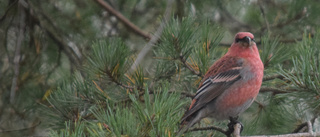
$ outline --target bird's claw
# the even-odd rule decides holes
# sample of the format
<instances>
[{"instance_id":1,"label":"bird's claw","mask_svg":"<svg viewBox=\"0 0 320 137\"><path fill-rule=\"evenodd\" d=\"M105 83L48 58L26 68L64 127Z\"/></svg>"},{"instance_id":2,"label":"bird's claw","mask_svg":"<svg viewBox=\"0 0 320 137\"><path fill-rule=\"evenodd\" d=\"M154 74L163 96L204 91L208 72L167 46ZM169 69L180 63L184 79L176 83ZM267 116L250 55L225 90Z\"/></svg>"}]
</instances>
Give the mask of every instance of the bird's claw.
<instances>
[{"instance_id":1,"label":"bird's claw","mask_svg":"<svg viewBox=\"0 0 320 137\"><path fill-rule=\"evenodd\" d=\"M243 131L243 127L244 127L242 123L236 119L238 119L238 117L233 117L235 118L231 117L230 118L230 123L226 126L228 126L228 129L227 134L230 135L234 132L234 127L238 122L241 126L240 133Z\"/></svg>"}]
</instances>

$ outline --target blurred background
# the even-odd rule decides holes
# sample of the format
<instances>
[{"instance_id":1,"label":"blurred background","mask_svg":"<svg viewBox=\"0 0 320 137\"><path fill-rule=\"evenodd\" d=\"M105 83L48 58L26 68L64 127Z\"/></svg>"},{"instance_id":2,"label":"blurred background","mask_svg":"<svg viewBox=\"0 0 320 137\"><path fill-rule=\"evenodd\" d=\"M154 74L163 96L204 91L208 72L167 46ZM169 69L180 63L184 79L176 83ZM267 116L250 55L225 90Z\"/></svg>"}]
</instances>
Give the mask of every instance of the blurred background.
<instances>
[{"instance_id":1,"label":"blurred background","mask_svg":"<svg viewBox=\"0 0 320 137\"><path fill-rule=\"evenodd\" d=\"M308 131L307 121L312 123L314 132L319 131L319 122L320 92L319 88L320 48L319 40L320 2L316 0L214 0L208 1L186 0L51 0L44 1L34 0L1 0L0 6L0 136L143 136L173 136L178 127L179 120L189 103L203 75L211 64L225 53L233 41L234 35L241 30L253 33L266 69L263 86L255 103L240 118L246 127L242 135L279 134ZM185 136L224 136L223 134L213 130L188 132ZM218 125L226 129L226 123L216 123L206 119L198 127ZM165 117L170 114L170 118Z\"/></svg>"}]
</instances>

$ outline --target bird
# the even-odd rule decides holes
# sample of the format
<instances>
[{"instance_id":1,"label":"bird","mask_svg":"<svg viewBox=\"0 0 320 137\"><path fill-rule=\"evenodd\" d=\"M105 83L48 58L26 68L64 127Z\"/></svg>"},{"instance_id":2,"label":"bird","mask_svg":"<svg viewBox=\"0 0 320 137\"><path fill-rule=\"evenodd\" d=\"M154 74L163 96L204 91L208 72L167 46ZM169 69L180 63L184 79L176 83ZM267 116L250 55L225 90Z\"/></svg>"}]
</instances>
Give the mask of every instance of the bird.
<instances>
[{"instance_id":1,"label":"bird","mask_svg":"<svg viewBox=\"0 0 320 137\"><path fill-rule=\"evenodd\" d=\"M249 32L238 32L235 36L233 43L226 54L219 59L208 69L200 83L196 94L193 96L191 104L188 110L184 114L180 121L180 128L177 135L179 136L185 132L195 124L204 118L209 117L213 118L218 121L230 119L230 121L238 118L239 114L248 109L258 95L262 83L264 67L259 54L259 51L255 42L254 35Z\"/></svg>"}]
</instances>

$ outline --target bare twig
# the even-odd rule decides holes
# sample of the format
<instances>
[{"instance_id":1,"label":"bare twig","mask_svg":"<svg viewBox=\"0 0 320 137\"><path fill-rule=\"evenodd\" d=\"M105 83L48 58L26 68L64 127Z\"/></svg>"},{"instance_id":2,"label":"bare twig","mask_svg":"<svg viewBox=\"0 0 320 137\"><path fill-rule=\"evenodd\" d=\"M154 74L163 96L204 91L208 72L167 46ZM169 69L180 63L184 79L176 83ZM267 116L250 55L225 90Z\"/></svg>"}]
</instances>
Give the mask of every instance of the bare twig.
<instances>
[{"instance_id":1,"label":"bare twig","mask_svg":"<svg viewBox=\"0 0 320 137\"><path fill-rule=\"evenodd\" d=\"M194 128L187 131L187 132L200 131L211 130L215 130L220 132L226 135L227 131L226 131L221 128L213 126L209 126L211 127L204 127Z\"/></svg>"},{"instance_id":2,"label":"bare twig","mask_svg":"<svg viewBox=\"0 0 320 137\"><path fill-rule=\"evenodd\" d=\"M264 76L263 79L263 81L267 81L277 79L277 78L280 79L284 79L284 77L283 76L279 74L275 74L275 75Z\"/></svg>"},{"instance_id":3,"label":"bare twig","mask_svg":"<svg viewBox=\"0 0 320 137\"><path fill-rule=\"evenodd\" d=\"M10 1L8 2L11 2L7 9L5 10L4 15L0 18L0 22L2 22L6 17L9 11L18 1L19 0L16 0L12 2Z\"/></svg>"},{"instance_id":4,"label":"bare twig","mask_svg":"<svg viewBox=\"0 0 320 137\"><path fill-rule=\"evenodd\" d=\"M198 71L194 70L191 66L188 65L186 60L181 54L179 60L180 58L180 60L186 68L187 68L195 75L200 76L198 77L203 77L202 74Z\"/></svg>"},{"instance_id":5,"label":"bare twig","mask_svg":"<svg viewBox=\"0 0 320 137\"><path fill-rule=\"evenodd\" d=\"M55 66L47 73L46 82L47 83L50 77L53 73L61 64L61 51L63 50L59 49L58 54L57 62Z\"/></svg>"},{"instance_id":6,"label":"bare twig","mask_svg":"<svg viewBox=\"0 0 320 137\"><path fill-rule=\"evenodd\" d=\"M157 41L159 40L164 28L166 28L165 27L167 20L169 20L171 13L173 0L167 0L167 4L165 12L164 17L159 27L153 36L152 36L150 40L144 47L140 52L137 57L135 61L132 65L130 71L129 69L129 73L131 73L135 71L139 65L146 55L152 48Z\"/></svg>"},{"instance_id":7,"label":"bare twig","mask_svg":"<svg viewBox=\"0 0 320 137\"><path fill-rule=\"evenodd\" d=\"M34 128L41 124L41 121L39 121L39 122L35 124L30 126L31 127L27 127L18 129L4 130L1 130L0 133L10 132L21 131Z\"/></svg>"},{"instance_id":8,"label":"bare twig","mask_svg":"<svg viewBox=\"0 0 320 137\"><path fill-rule=\"evenodd\" d=\"M290 90L285 90L277 88L267 87L261 87L259 92L261 93L264 92L273 92L275 94L287 93L291 93L291 91L296 91L293 89L289 91Z\"/></svg>"},{"instance_id":9,"label":"bare twig","mask_svg":"<svg viewBox=\"0 0 320 137\"><path fill-rule=\"evenodd\" d=\"M12 104L14 101L17 88L18 76L19 76L20 60L21 56L20 53L22 42L24 38L25 22L25 10L21 3L20 4L21 0L19 2L18 8L19 14L19 21L20 19L19 28L19 35L17 39L17 43L15 51L14 60L13 59L14 65L14 75L12 81L11 89L10 94L10 103Z\"/></svg>"},{"instance_id":10,"label":"bare twig","mask_svg":"<svg viewBox=\"0 0 320 137\"><path fill-rule=\"evenodd\" d=\"M301 131L299 130L301 130L308 125L307 124L306 122L301 124L293 131L293 133L297 133Z\"/></svg>"},{"instance_id":11,"label":"bare twig","mask_svg":"<svg viewBox=\"0 0 320 137\"><path fill-rule=\"evenodd\" d=\"M298 126L292 133L296 133L300 132L303 128L308 126L308 122L305 122L299 125ZM310 120L312 124L313 123L314 123L317 118L318 117L315 117Z\"/></svg>"},{"instance_id":12,"label":"bare twig","mask_svg":"<svg viewBox=\"0 0 320 137\"><path fill-rule=\"evenodd\" d=\"M49 20L47 21L48 18L46 14L42 13L35 7L31 1L27 1L29 5L30 10L32 10L29 13L34 20L37 21L37 24L46 31L51 39L55 42L56 42L57 46L59 46L59 49L63 49L62 50L69 59L71 63L77 66L79 66L81 62L80 60L80 56L77 55L77 51L75 51L74 47L68 45L60 34L56 32L57 28L51 23L53 22Z\"/></svg>"},{"instance_id":13,"label":"bare twig","mask_svg":"<svg viewBox=\"0 0 320 137\"><path fill-rule=\"evenodd\" d=\"M241 127L242 129L241 124L237 123L234 125L234 128L233 137L240 137L241 129Z\"/></svg>"},{"instance_id":14,"label":"bare twig","mask_svg":"<svg viewBox=\"0 0 320 137\"><path fill-rule=\"evenodd\" d=\"M193 98L194 96L194 94L186 92L179 92L173 91L169 91L169 93L181 93L179 94L183 95L187 97Z\"/></svg>"},{"instance_id":15,"label":"bare twig","mask_svg":"<svg viewBox=\"0 0 320 137\"><path fill-rule=\"evenodd\" d=\"M311 121L307 121L308 133L313 134L313 130L312 126Z\"/></svg>"},{"instance_id":16,"label":"bare twig","mask_svg":"<svg viewBox=\"0 0 320 137\"><path fill-rule=\"evenodd\" d=\"M265 14L265 12L262 6L262 1L260 0L258 2L258 4L260 8L261 13L263 17L266 24L266 26L269 33L270 31L270 26Z\"/></svg>"},{"instance_id":17,"label":"bare twig","mask_svg":"<svg viewBox=\"0 0 320 137\"><path fill-rule=\"evenodd\" d=\"M118 19L122 22L123 22L125 26L126 26L134 32L139 35L145 38L146 39L150 40L151 38L152 37L148 34L144 32L138 27L131 22L119 12L114 9L107 3L102 0L93 0L95 1L107 11L112 14Z\"/></svg>"},{"instance_id":18,"label":"bare twig","mask_svg":"<svg viewBox=\"0 0 320 137\"><path fill-rule=\"evenodd\" d=\"M219 10L223 16L221 17L225 17L227 19L226 23L231 22L238 25L234 26L236 25L231 25L228 27L238 28L242 28L247 30L251 30L251 27L247 24L241 22L234 17L222 4L222 1L220 0L218 0L218 6Z\"/></svg>"},{"instance_id":19,"label":"bare twig","mask_svg":"<svg viewBox=\"0 0 320 137\"><path fill-rule=\"evenodd\" d=\"M275 28L281 28L287 25L292 23L293 22L298 20L302 18L306 15L307 11L307 8L304 8L301 12L297 14L292 18L287 20L288 21L278 23L278 24L272 25L268 28L270 29ZM263 30L267 29L268 26L264 26L259 29L260 30L253 31L254 33L260 31L265 31Z\"/></svg>"},{"instance_id":20,"label":"bare twig","mask_svg":"<svg viewBox=\"0 0 320 137\"><path fill-rule=\"evenodd\" d=\"M271 136L265 135L251 136L241 136L244 137L316 137L320 136L320 132L316 132L312 134L308 133L299 133L289 134L275 135L269 135Z\"/></svg>"},{"instance_id":21,"label":"bare twig","mask_svg":"<svg viewBox=\"0 0 320 137\"><path fill-rule=\"evenodd\" d=\"M265 105L255 99L254 102L258 104L259 108L264 108Z\"/></svg>"},{"instance_id":22,"label":"bare twig","mask_svg":"<svg viewBox=\"0 0 320 137\"><path fill-rule=\"evenodd\" d=\"M107 71L104 72L107 74L111 81L120 86L127 89L133 89L136 87L126 85L117 80L114 76L113 77L111 72L107 70Z\"/></svg>"}]
</instances>

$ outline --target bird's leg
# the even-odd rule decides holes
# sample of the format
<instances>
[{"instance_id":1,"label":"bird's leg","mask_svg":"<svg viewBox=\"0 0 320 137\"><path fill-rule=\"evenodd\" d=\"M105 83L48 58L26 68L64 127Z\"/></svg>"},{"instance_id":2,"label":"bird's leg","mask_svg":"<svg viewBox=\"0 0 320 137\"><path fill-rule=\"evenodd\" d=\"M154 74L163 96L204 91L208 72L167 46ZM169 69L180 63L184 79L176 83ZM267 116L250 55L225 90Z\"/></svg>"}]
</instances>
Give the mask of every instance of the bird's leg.
<instances>
[{"instance_id":1,"label":"bird's leg","mask_svg":"<svg viewBox=\"0 0 320 137\"><path fill-rule=\"evenodd\" d=\"M227 133L226 131L227 136L230 136L234 131L234 127L238 122L241 126L240 133L242 132L243 128L243 124L239 121L238 120L238 116L236 117L229 117L230 123L227 125L228 127Z\"/></svg>"}]
</instances>

